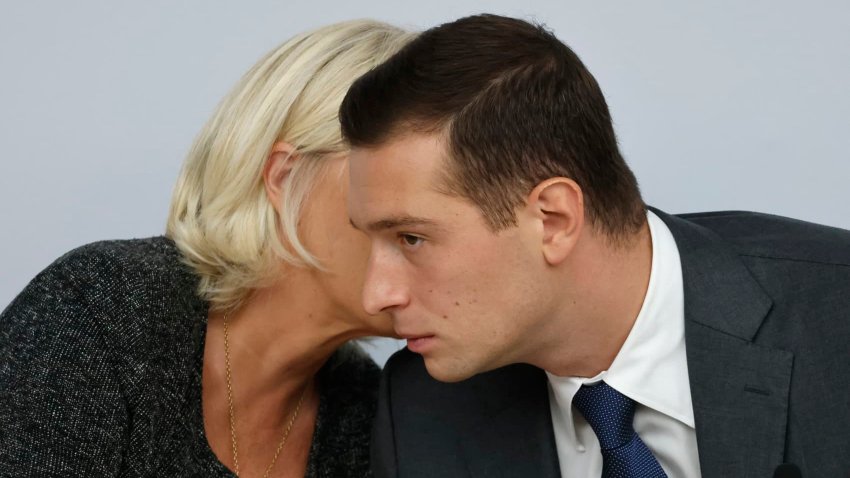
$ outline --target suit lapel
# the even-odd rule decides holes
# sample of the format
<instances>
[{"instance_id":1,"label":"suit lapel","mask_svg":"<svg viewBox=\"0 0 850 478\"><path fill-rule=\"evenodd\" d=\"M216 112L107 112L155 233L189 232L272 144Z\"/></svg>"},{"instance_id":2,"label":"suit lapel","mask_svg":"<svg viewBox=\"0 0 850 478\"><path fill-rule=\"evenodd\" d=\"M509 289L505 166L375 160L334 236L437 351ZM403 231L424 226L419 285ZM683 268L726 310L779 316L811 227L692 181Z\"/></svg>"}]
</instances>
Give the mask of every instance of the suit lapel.
<instances>
[{"instance_id":1,"label":"suit lapel","mask_svg":"<svg viewBox=\"0 0 850 478\"><path fill-rule=\"evenodd\" d=\"M759 328L772 306L772 302L728 243L709 230L684 220L654 210L665 222L675 237L681 258L684 288L686 349L700 463L703 476L710 477L718 476L753 477L769 476L783 460L789 393L793 356L790 352L761 346L752 342Z\"/></svg>"},{"instance_id":2,"label":"suit lapel","mask_svg":"<svg viewBox=\"0 0 850 478\"><path fill-rule=\"evenodd\" d=\"M522 371L526 376L519 380L499 380L509 386L520 387L501 396L508 396L513 398L473 427L461 438L459 445L468 465L470 476L475 478L492 477L525 477L560 478L560 471L550 413L546 376L541 370L522 365ZM488 390L484 396L498 398L497 391Z\"/></svg>"}]
</instances>

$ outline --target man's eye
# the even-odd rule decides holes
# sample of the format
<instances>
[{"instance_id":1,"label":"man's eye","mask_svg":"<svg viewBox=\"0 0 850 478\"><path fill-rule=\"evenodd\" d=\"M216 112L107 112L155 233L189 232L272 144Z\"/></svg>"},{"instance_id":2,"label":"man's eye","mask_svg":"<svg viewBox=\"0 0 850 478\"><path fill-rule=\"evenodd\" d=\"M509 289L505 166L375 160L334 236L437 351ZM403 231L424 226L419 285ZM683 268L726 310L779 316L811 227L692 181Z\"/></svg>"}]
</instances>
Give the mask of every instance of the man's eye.
<instances>
[{"instance_id":1,"label":"man's eye","mask_svg":"<svg viewBox=\"0 0 850 478\"><path fill-rule=\"evenodd\" d=\"M421 244L423 240L422 238L414 235L408 234L400 234L400 239L404 245L413 247Z\"/></svg>"}]
</instances>

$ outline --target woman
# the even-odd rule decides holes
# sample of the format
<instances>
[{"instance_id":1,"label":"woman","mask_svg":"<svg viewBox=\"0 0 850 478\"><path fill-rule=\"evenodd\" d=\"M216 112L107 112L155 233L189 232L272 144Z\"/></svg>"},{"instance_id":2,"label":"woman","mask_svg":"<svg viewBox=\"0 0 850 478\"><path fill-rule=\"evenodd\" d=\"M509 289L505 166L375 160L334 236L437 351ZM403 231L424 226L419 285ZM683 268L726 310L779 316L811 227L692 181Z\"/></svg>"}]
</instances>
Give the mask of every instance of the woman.
<instances>
[{"instance_id":1,"label":"woman","mask_svg":"<svg viewBox=\"0 0 850 478\"><path fill-rule=\"evenodd\" d=\"M36 277L0 316L0 476L154 476L335 477L368 475L368 445L379 374L377 366L348 341L359 336L392 334L388 316L367 316L359 301L369 242L350 226L345 209L347 155L337 124L337 110L350 82L404 45L412 35L375 21L351 21L325 27L289 40L255 65L225 99L197 138L177 183L165 237L94 243L66 254Z\"/></svg>"}]
</instances>

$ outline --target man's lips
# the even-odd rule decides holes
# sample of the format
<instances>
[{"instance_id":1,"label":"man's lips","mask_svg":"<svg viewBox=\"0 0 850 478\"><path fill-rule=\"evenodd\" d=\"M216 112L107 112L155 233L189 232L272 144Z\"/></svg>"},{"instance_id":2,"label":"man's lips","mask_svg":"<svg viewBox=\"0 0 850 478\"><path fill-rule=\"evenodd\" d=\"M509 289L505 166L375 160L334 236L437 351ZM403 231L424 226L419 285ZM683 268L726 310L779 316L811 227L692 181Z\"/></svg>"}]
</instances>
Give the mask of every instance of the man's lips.
<instances>
[{"instance_id":1,"label":"man's lips","mask_svg":"<svg viewBox=\"0 0 850 478\"><path fill-rule=\"evenodd\" d=\"M422 354L432 347L436 339L434 335L407 334L401 333L399 335L404 339L406 339L408 349L413 352Z\"/></svg>"},{"instance_id":2,"label":"man's lips","mask_svg":"<svg viewBox=\"0 0 850 478\"><path fill-rule=\"evenodd\" d=\"M423 333L413 333L397 332L398 336L402 339L407 340L429 337L433 337L433 334Z\"/></svg>"}]
</instances>

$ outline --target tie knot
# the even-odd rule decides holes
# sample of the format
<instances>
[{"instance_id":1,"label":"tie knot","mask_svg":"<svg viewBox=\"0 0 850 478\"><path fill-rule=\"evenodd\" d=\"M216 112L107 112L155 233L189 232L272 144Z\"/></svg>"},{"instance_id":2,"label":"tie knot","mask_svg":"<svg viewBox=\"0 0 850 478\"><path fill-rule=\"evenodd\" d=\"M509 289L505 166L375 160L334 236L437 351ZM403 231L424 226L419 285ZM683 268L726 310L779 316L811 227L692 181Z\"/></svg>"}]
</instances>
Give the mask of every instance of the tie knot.
<instances>
[{"instance_id":1,"label":"tie knot","mask_svg":"<svg viewBox=\"0 0 850 478\"><path fill-rule=\"evenodd\" d=\"M582 414L597 436L602 450L611 450L627 444L634 436L633 420L635 409L635 402L608 385L604 381L597 384L582 386L573 398L573 405Z\"/></svg>"}]
</instances>

